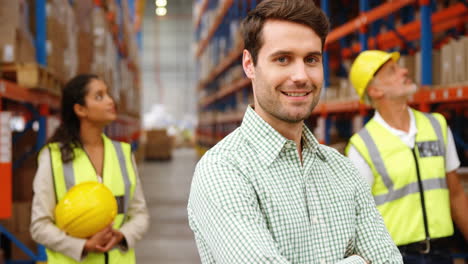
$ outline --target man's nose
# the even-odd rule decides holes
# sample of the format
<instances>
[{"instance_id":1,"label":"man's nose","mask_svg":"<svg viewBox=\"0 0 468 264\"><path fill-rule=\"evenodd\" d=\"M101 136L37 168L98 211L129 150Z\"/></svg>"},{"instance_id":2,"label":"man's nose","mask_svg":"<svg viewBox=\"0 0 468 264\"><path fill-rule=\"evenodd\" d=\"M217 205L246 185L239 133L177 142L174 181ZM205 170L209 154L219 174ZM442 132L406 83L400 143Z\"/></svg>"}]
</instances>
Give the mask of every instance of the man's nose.
<instances>
[{"instance_id":1,"label":"man's nose","mask_svg":"<svg viewBox=\"0 0 468 264\"><path fill-rule=\"evenodd\" d=\"M301 62L298 62L292 70L291 76L291 80L295 83L297 84L301 84L306 83L308 78L307 77L306 67L305 63Z\"/></svg>"}]
</instances>

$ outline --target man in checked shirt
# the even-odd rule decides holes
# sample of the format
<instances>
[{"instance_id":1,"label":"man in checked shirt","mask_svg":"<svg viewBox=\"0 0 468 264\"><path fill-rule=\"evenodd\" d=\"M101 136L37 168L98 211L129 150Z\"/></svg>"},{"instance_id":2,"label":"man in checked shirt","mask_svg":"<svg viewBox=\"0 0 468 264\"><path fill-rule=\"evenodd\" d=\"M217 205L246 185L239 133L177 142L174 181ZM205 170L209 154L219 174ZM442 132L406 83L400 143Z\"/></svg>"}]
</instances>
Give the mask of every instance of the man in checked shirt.
<instances>
[{"instance_id":1,"label":"man in checked shirt","mask_svg":"<svg viewBox=\"0 0 468 264\"><path fill-rule=\"evenodd\" d=\"M350 161L331 148L319 144L311 132L304 124L318 102L323 81L322 54L326 36L329 30L329 23L324 13L309 0L263 0L243 21L242 28L245 44L243 55L243 68L253 87L255 106L248 106L241 126L205 154L198 164L193 178L188 207L189 223L194 232L202 263L402 263L401 255L389 235L377 210L369 188Z\"/></svg>"}]
</instances>

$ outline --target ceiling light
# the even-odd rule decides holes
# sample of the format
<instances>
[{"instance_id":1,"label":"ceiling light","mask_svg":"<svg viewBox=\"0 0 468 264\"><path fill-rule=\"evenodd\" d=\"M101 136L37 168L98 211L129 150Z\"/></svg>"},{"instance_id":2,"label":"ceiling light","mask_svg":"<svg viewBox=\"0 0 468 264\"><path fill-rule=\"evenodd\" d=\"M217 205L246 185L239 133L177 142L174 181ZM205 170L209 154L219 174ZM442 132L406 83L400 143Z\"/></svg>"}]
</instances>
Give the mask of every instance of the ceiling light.
<instances>
[{"instance_id":1,"label":"ceiling light","mask_svg":"<svg viewBox=\"0 0 468 264\"><path fill-rule=\"evenodd\" d=\"M156 8L155 12L157 16L165 16L167 13L167 9L164 7L160 7Z\"/></svg>"},{"instance_id":2,"label":"ceiling light","mask_svg":"<svg viewBox=\"0 0 468 264\"><path fill-rule=\"evenodd\" d=\"M156 0L155 3L157 7L165 7L167 4L167 0Z\"/></svg>"}]
</instances>

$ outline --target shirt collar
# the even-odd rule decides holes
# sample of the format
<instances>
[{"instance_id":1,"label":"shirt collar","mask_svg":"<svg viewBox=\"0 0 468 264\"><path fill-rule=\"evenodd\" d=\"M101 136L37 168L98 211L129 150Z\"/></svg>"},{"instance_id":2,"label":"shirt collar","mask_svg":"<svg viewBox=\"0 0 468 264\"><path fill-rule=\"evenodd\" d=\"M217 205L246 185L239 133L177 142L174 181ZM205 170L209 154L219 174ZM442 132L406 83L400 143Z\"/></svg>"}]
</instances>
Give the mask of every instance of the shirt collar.
<instances>
[{"instance_id":1,"label":"shirt collar","mask_svg":"<svg viewBox=\"0 0 468 264\"><path fill-rule=\"evenodd\" d=\"M291 144L295 143L291 140L288 140L258 115L251 106L248 106L240 128L243 135L253 147L261 158L269 165L277 158L283 149L287 147L287 143ZM310 131L304 124L303 129L302 138L303 152L307 150L313 153L317 150L318 142Z\"/></svg>"},{"instance_id":2,"label":"shirt collar","mask_svg":"<svg viewBox=\"0 0 468 264\"><path fill-rule=\"evenodd\" d=\"M410 116L410 127L408 132L403 131L392 127L386 122L377 110L375 112L374 116L374 120L376 121L388 130L393 132L396 135L405 135L412 136L416 135L418 130L417 129L416 123L414 115L413 110L412 108L408 107L408 112Z\"/></svg>"}]
</instances>

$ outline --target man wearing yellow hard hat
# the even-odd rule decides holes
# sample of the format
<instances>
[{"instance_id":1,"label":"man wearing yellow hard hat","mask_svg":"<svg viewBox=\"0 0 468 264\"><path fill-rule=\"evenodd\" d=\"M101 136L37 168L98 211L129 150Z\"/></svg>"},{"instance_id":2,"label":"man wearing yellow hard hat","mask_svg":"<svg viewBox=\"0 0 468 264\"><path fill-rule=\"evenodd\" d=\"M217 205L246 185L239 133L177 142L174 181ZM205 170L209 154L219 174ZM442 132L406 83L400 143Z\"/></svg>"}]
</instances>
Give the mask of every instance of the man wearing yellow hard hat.
<instances>
[{"instance_id":1,"label":"man wearing yellow hard hat","mask_svg":"<svg viewBox=\"0 0 468 264\"><path fill-rule=\"evenodd\" d=\"M460 165L451 131L442 115L434 113L423 113L411 108L407 105L408 97L417 91L417 86L408 76L408 70L397 64L400 54L396 52L391 53L375 50L361 52L352 65L350 71L350 79L362 102L370 103L375 110L374 116L361 131L352 136L346 150L347 155L357 167L362 175L370 184L376 205L382 216L389 232L402 253L405 263L452 263L445 239L454 233L452 218L468 240L468 199L459 180L456 170Z\"/></svg>"}]
</instances>

